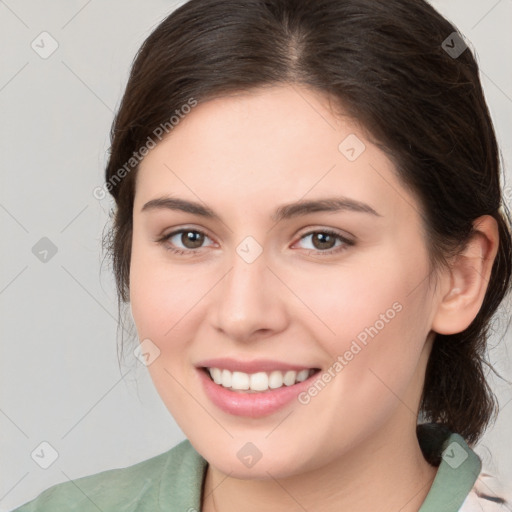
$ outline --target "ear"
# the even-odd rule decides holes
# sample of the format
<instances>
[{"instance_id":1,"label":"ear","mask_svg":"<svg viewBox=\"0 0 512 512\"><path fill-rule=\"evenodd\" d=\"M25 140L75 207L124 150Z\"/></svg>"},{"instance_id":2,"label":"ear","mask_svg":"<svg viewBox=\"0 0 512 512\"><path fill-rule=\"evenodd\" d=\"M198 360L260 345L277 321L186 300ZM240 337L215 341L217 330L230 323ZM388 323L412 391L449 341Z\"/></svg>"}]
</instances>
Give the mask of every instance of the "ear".
<instances>
[{"instance_id":1,"label":"ear","mask_svg":"<svg viewBox=\"0 0 512 512\"><path fill-rule=\"evenodd\" d=\"M477 315L482 305L487 290L492 268L499 247L499 234L497 222L493 217L487 215L477 218L473 225L475 231L461 254L455 257L451 263L449 271L441 277L443 285L439 288L443 290L437 310L433 320L432 330L440 334L453 334L461 332L469 326Z\"/></svg>"}]
</instances>

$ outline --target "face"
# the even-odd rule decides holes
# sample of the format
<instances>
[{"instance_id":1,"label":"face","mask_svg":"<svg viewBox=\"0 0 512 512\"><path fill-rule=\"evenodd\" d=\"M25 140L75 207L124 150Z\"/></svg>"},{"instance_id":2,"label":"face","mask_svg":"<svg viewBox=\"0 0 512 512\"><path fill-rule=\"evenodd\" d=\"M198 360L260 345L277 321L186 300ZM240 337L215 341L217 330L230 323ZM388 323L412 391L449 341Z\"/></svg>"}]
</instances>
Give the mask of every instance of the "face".
<instances>
[{"instance_id":1,"label":"face","mask_svg":"<svg viewBox=\"0 0 512 512\"><path fill-rule=\"evenodd\" d=\"M438 299L429 283L429 261L417 200L403 187L386 155L370 142L356 122L332 112L325 96L305 88L285 86L215 99L198 105L143 160L138 171L134 204L130 288L131 307L140 340L149 351L148 370L162 400L196 450L219 470L241 478L283 477L322 467L368 444L380 432L414 427L428 353L431 325ZM217 367L212 376L224 385L213 382L202 367ZM252 386L246 391L227 389L231 386Z\"/></svg>"}]
</instances>

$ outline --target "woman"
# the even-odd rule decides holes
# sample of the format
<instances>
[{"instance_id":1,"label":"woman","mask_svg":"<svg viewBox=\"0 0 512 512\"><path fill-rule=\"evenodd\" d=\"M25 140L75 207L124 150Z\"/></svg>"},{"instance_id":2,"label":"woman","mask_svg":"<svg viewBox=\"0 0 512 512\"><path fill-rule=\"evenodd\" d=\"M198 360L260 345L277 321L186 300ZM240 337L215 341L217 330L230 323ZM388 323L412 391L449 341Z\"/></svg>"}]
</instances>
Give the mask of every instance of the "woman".
<instances>
[{"instance_id":1,"label":"woman","mask_svg":"<svg viewBox=\"0 0 512 512\"><path fill-rule=\"evenodd\" d=\"M127 468L115 469L54 486L17 511L76 510L201 510L205 512L240 510L463 511L498 508L505 501L483 485L481 461L472 449L497 409L483 370L488 324L510 288L511 254L510 219L500 196L498 147L473 56L454 27L423 0L191 0L168 16L147 39L137 55L113 129L105 187L118 204L110 246L121 305L129 302L140 344L134 353L146 364L160 396L188 439L167 452Z\"/></svg>"}]
</instances>

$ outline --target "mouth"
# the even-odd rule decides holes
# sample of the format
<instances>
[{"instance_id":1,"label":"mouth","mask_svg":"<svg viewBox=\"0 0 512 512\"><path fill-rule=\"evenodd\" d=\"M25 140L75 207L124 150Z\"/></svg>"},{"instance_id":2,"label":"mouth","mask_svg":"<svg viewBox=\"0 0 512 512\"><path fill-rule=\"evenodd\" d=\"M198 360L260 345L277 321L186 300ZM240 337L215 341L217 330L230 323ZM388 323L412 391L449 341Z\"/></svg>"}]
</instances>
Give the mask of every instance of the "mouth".
<instances>
[{"instance_id":1,"label":"mouth","mask_svg":"<svg viewBox=\"0 0 512 512\"><path fill-rule=\"evenodd\" d=\"M245 394L270 392L274 390L291 386L303 382L321 371L319 368L302 369L298 371L292 370L275 370L267 372L262 371L254 373L247 373L239 371L231 371L224 368L212 367L201 367L201 369L208 377L212 381L216 384L228 390Z\"/></svg>"}]
</instances>

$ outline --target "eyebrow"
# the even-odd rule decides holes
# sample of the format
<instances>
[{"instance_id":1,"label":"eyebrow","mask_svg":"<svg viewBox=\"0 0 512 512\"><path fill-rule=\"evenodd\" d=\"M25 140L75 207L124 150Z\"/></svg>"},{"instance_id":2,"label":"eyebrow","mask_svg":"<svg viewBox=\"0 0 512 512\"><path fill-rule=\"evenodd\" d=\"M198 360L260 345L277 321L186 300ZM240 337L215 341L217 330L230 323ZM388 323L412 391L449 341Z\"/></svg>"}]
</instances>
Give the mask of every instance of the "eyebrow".
<instances>
[{"instance_id":1,"label":"eyebrow","mask_svg":"<svg viewBox=\"0 0 512 512\"><path fill-rule=\"evenodd\" d=\"M341 197L333 197L315 200L300 201L279 206L271 217L272 221L277 222L316 212L334 212L349 211L370 214L374 216L381 217L372 207L365 203L352 199ZM204 217L213 220L222 221L221 217L208 207L200 203L179 198L173 197L161 197L150 200L142 207L141 212L161 209L165 209L181 211Z\"/></svg>"}]
</instances>

